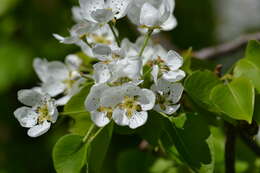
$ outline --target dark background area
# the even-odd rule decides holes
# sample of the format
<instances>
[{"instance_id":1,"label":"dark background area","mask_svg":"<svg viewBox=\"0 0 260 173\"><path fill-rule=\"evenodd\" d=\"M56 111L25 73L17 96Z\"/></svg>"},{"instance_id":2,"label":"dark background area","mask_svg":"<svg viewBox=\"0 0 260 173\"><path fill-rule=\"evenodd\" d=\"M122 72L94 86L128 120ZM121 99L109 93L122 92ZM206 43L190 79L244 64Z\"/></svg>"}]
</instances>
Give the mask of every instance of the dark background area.
<instances>
[{"instance_id":1,"label":"dark background area","mask_svg":"<svg viewBox=\"0 0 260 173\"><path fill-rule=\"evenodd\" d=\"M78 4L77 0L0 0L0 173L39 173L54 172L51 156L52 148L57 139L67 131L58 124L50 130L48 134L36 139L29 138L26 134L26 129L21 127L13 115L13 111L21 105L17 100L17 90L25 88L30 88L40 83L32 69L32 62L33 58L38 57L45 58L49 60L63 60L67 54L79 51L79 47L59 44L52 36L53 33L58 33L62 35L67 35L69 29L73 24L71 13L71 7ZM162 33L163 37L171 41L178 49L183 50L187 49L191 47L195 50L214 45L227 40L231 40L246 32L257 31L260 27L260 19L256 15L260 15L260 8L250 8L255 6L260 7L258 0L250 0L245 3L240 0L236 1L232 0L225 5L226 1L210 0L177 0L175 14L178 20L178 26L174 31ZM133 33L132 26L128 22L126 18L118 23L121 35L129 37L133 40L137 37L137 33ZM234 62L237 58L243 56L242 51L216 61L227 64ZM241 16L252 21L250 23L246 20L244 25L241 24L241 17L231 13L237 10ZM129 146L137 145L131 142L128 137ZM246 6L238 5L237 3L244 3ZM119 142L117 145L121 146L125 145ZM232 9L238 7L242 9ZM233 22L238 20L237 24ZM226 12L230 10L230 14Z\"/></svg>"}]
</instances>

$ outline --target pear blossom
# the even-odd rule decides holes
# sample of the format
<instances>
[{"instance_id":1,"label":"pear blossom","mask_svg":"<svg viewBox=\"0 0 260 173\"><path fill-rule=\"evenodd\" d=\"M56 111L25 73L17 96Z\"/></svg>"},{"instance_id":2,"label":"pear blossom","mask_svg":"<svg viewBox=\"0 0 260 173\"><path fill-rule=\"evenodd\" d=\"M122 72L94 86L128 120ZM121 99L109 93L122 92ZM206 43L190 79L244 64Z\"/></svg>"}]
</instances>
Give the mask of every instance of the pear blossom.
<instances>
[{"instance_id":1,"label":"pear blossom","mask_svg":"<svg viewBox=\"0 0 260 173\"><path fill-rule=\"evenodd\" d=\"M167 53L164 49L158 49L157 52L156 52L148 63L152 66L152 71L151 73L155 83L157 83L158 78L161 78L170 82L176 82L182 80L186 75L184 71L180 70L180 68L183 64L183 58L176 52L172 50Z\"/></svg>"},{"instance_id":2,"label":"pear blossom","mask_svg":"<svg viewBox=\"0 0 260 173\"><path fill-rule=\"evenodd\" d=\"M142 62L140 58L136 56L134 57L128 57L128 55L121 49L112 50L110 47L102 45L97 45L97 46L93 48L93 51L96 56L101 62L98 63L93 66L94 68L94 75L93 77L96 83L107 83L105 82L113 83L117 83L121 84L127 82L137 82L140 76L142 66Z\"/></svg>"},{"instance_id":3,"label":"pear blossom","mask_svg":"<svg viewBox=\"0 0 260 173\"><path fill-rule=\"evenodd\" d=\"M175 5L175 1L173 0L133 0L133 1L130 6L127 14L130 20L135 24L143 28L157 29L167 31L171 30L177 26L177 22L174 16L173 17L173 12Z\"/></svg>"},{"instance_id":4,"label":"pear blossom","mask_svg":"<svg viewBox=\"0 0 260 173\"><path fill-rule=\"evenodd\" d=\"M32 88L34 89L20 90L18 93L18 100L26 106L21 107L17 109L14 113L14 114L16 118L19 122L22 127L29 128L28 132L27 132L30 137L37 137L45 133L49 130L52 123L55 123L58 117L58 112L56 107L55 100L51 98L48 94L44 93L38 88Z\"/></svg>"},{"instance_id":5,"label":"pear blossom","mask_svg":"<svg viewBox=\"0 0 260 173\"><path fill-rule=\"evenodd\" d=\"M119 19L123 18L126 14L128 9L129 3L130 5L131 0L80 0L79 3L80 3L81 13L82 17L86 20L89 21L96 23L103 24L113 20L114 19Z\"/></svg>"},{"instance_id":6,"label":"pear blossom","mask_svg":"<svg viewBox=\"0 0 260 173\"><path fill-rule=\"evenodd\" d=\"M128 126L133 129L137 128L145 124L146 120L147 122L148 115L147 111L153 109L155 102L155 97L154 93L150 90L146 89L142 89L132 84L128 83L120 86L109 87L105 84L96 85L92 87L90 93L86 99L85 104L86 109L91 112L91 118L97 126L102 127L109 123L113 119L115 123L121 126Z\"/></svg>"},{"instance_id":7,"label":"pear blossom","mask_svg":"<svg viewBox=\"0 0 260 173\"><path fill-rule=\"evenodd\" d=\"M70 31L70 36L68 37L64 37L57 34L53 34L53 35L60 43L67 44L74 44L80 47L85 54L92 57L94 56L91 48L98 44L102 44L107 45L113 48L113 47L117 47L116 44L113 34L108 25L101 26L101 27L91 22L84 21L79 23L72 27Z\"/></svg>"},{"instance_id":8,"label":"pear blossom","mask_svg":"<svg viewBox=\"0 0 260 173\"><path fill-rule=\"evenodd\" d=\"M159 79L157 83L158 84L154 84L151 86L151 90L155 92L153 93L156 93L156 104L154 108L154 110L170 115L174 113L180 108L180 104L177 103L180 101L184 89L181 83L172 83L162 79Z\"/></svg>"},{"instance_id":9,"label":"pear blossom","mask_svg":"<svg viewBox=\"0 0 260 173\"><path fill-rule=\"evenodd\" d=\"M67 103L71 97L75 94L80 90L80 85L85 81L81 77L80 73L79 68L82 62L80 58L75 55L70 55L66 57L65 64L62 63L57 61L49 62L45 60L38 58L35 59L33 65L36 72L42 83L41 86L42 90L47 93L51 96L53 97L58 96L58 95L63 93L64 95L65 96L57 100L57 104L59 105L63 105Z\"/></svg>"}]
</instances>

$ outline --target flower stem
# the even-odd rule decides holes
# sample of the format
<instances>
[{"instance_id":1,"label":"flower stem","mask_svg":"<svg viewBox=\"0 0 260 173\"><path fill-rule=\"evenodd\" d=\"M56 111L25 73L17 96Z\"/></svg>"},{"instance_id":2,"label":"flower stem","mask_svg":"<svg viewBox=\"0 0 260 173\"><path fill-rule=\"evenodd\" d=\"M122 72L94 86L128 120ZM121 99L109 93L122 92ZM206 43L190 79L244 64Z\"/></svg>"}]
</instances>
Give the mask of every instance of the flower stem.
<instances>
[{"instance_id":1,"label":"flower stem","mask_svg":"<svg viewBox=\"0 0 260 173\"><path fill-rule=\"evenodd\" d=\"M119 37L116 33L114 26L112 22L109 22L109 26L116 40L118 46L121 47L121 43Z\"/></svg>"},{"instance_id":2,"label":"flower stem","mask_svg":"<svg viewBox=\"0 0 260 173\"><path fill-rule=\"evenodd\" d=\"M88 130L82 141L83 141L84 144L90 136L93 131L95 127L95 126L93 123Z\"/></svg>"},{"instance_id":3,"label":"flower stem","mask_svg":"<svg viewBox=\"0 0 260 173\"><path fill-rule=\"evenodd\" d=\"M149 41L152 34L154 30L155 29L148 29L148 31L145 38L143 45L139 53L139 57L141 57L142 56L145 49L148 43L148 41Z\"/></svg>"},{"instance_id":4,"label":"flower stem","mask_svg":"<svg viewBox=\"0 0 260 173\"><path fill-rule=\"evenodd\" d=\"M234 126L228 123L225 123L226 129L226 135L225 152L225 172L228 173L235 173L235 152L236 134L236 130Z\"/></svg>"},{"instance_id":5,"label":"flower stem","mask_svg":"<svg viewBox=\"0 0 260 173\"><path fill-rule=\"evenodd\" d=\"M86 113L86 110L80 110L82 111L69 112L61 112L60 115L70 115L77 114Z\"/></svg>"},{"instance_id":6,"label":"flower stem","mask_svg":"<svg viewBox=\"0 0 260 173\"><path fill-rule=\"evenodd\" d=\"M95 130L96 128L95 124L92 124L89 129L85 136L84 137L82 141L84 143L88 142L87 143L89 144L98 136L103 129L104 128L99 128L96 132ZM95 133L92 135L91 134L95 131Z\"/></svg>"}]
</instances>

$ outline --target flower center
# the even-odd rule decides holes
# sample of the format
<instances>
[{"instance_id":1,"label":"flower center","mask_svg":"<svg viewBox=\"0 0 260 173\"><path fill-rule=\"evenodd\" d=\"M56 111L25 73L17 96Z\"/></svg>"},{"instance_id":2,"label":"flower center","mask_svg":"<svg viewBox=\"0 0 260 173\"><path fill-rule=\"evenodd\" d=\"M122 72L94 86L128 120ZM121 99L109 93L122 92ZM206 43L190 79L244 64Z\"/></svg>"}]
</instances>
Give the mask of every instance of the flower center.
<instances>
[{"instance_id":1,"label":"flower center","mask_svg":"<svg viewBox=\"0 0 260 173\"><path fill-rule=\"evenodd\" d=\"M107 113L106 116L110 119L111 119L113 114L113 109L111 107L107 107L101 106L96 110L99 112L106 112Z\"/></svg>"},{"instance_id":2,"label":"flower center","mask_svg":"<svg viewBox=\"0 0 260 173\"><path fill-rule=\"evenodd\" d=\"M167 99L165 95L162 95L157 93L156 96L156 102L160 107L162 110L166 110L166 106L164 105L168 105L173 104L172 101Z\"/></svg>"},{"instance_id":3,"label":"flower center","mask_svg":"<svg viewBox=\"0 0 260 173\"><path fill-rule=\"evenodd\" d=\"M123 101L122 104L119 105L120 108L126 110L126 113L128 117L132 117L133 113L136 111L141 111L141 107L138 103L137 100L138 96L131 97L127 96L125 96Z\"/></svg>"},{"instance_id":4,"label":"flower center","mask_svg":"<svg viewBox=\"0 0 260 173\"><path fill-rule=\"evenodd\" d=\"M105 38L107 37L104 35L98 36L100 35L94 34L90 34L90 36L94 41L94 42L107 45L111 45L113 43L109 40Z\"/></svg>"},{"instance_id":5,"label":"flower center","mask_svg":"<svg viewBox=\"0 0 260 173\"><path fill-rule=\"evenodd\" d=\"M50 116L47 104L45 104L41 106L37 109L37 111L39 115L38 119L38 123L41 124L45 121L51 121L51 116Z\"/></svg>"},{"instance_id":6,"label":"flower center","mask_svg":"<svg viewBox=\"0 0 260 173\"><path fill-rule=\"evenodd\" d=\"M125 83L133 81L129 78L127 77L122 77L113 82L108 84L110 86L119 86Z\"/></svg>"},{"instance_id":7,"label":"flower center","mask_svg":"<svg viewBox=\"0 0 260 173\"><path fill-rule=\"evenodd\" d=\"M155 61L155 65L156 63L159 67L161 72L163 72L170 71L169 67L166 65L164 60L159 56L158 57Z\"/></svg>"}]
</instances>

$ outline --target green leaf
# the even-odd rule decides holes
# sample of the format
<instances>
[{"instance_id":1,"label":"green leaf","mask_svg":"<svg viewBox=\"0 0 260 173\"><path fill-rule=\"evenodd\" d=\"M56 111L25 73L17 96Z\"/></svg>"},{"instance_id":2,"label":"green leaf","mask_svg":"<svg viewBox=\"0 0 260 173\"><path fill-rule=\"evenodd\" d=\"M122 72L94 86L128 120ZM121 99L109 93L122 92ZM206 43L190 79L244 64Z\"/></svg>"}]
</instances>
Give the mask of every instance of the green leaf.
<instances>
[{"instance_id":1,"label":"green leaf","mask_svg":"<svg viewBox=\"0 0 260 173\"><path fill-rule=\"evenodd\" d=\"M90 118L90 117L89 113L79 113L81 114L77 114L75 115L74 113L73 120L70 122L69 127L69 131L70 133L79 135L84 136L87 132L90 127L93 123Z\"/></svg>"},{"instance_id":2,"label":"green leaf","mask_svg":"<svg viewBox=\"0 0 260 173\"><path fill-rule=\"evenodd\" d=\"M94 139L90 146L90 149L88 153L88 159L87 163L88 167L88 172L93 173L101 173L101 171L106 154L109 147L110 142L112 137L113 127L113 123L110 123L110 124L103 128L99 135Z\"/></svg>"},{"instance_id":3,"label":"green leaf","mask_svg":"<svg viewBox=\"0 0 260 173\"><path fill-rule=\"evenodd\" d=\"M255 98L254 91L254 87L250 81L248 79L244 78L235 78L231 83L225 84L221 84L215 87L212 91L210 96L212 101L221 112L236 120L243 120L247 121L251 123L253 115L254 107L254 102Z\"/></svg>"},{"instance_id":4,"label":"green leaf","mask_svg":"<svg viewBox=\"0 0 260 173\"><path fill-rule=\"evenodd\" d=\"M212 73L213 72L207 71L197 71L193 73L185 80L184 86L185 90L192 99L197 103L203 107L207 109L214 110L214 106L211 101L209 97L211 90L217 85L221 83L217 76Z\"/></svg>"},{"instance_id":5,"label":"green leaf","mask_svg":"<svg viewBox=\"0 0 260 173\"><path fill-rule=\"evenodd\" d=\"M245 58L239 61L236 65L234 71L234 76L237 77L245 77L251 80L258 92L259 94L260 92L260 43L256 41L250 41L247 47L246 54Z\"/></svg>"},{"instance_id":6,"label":"green leaf","mask_svg":"<svg viewBox=\"0 0 260 173\"><path fill-rule=\"evenodd\" d=\"M244 77L248 79L253 83L255 87L259 94L260 92L260 68L255 65L255 64L250 61L246 59L241 59L236 65L234 71L234 76L237 77Z\"/></svg>"},{"instance_id":7,"label":"green leaf","mask_svg":"<svg viewBox=\"0 0 260 173\"><path fill-rule=\"evenodd\" d=\"M73 120L70 122L69 127L69 131L74 134L82 135L82 136L86 134L92 123L91 119L90 118L90 113L86 111L84 104L86 98L89 92L90 88L92 84L87 84L80 92L71 98L69 102L65 105L64 109L64 113L65 115L69 115Z\"/></svg>"},{"instance_id":8,"label":"green leaf","mask_svg":"<svg viewBox=\"0 0 260 173\"><path fill-rule=\"evenodd\" d=\"M0 0L0 5L1 3L0 10L0 16L1 16L6 13L9 9L13 8L19 1L20 0Z\"/></svg>"},{"instance_id":9,"label":"green leaf","mask_svg":"<svg viewBox=\"0 0 260 173\"><path fill-rule=\"evenodd\" d=\"M252 62L259 68L260 68L260 42L253 40L254 41L249 41L246 51L246 56L245 58Z\"/></svg>"},{"instance_id":10,"label":"green leaf","mask_svg":"<svg viewBox=\"0 0 260 173\"><path fill-rule=\"evenodd\" d=\"M85 164L87 153L88 146L86 144L82 143L82 137L78 135L74 135L70 134L62 137L59 140L55 145L53 151L53 158L55 170L59 173L79 173Z\"/></svg>"},{"instance_id":11,"label":"green leaf","mask_svg":"<svg viewBox=\"0 0 260 173\"><path fill-rule=\"evenodd\" d=\"M80 92L71 98L69 102L65 105L64 109L64 113L69 115L72 116L75 114L87 112L84 105L85 100L89 92L92 85L92 83L89 83L91 84L87 84L84 88L82 88Z\"/></svg>"},{"instance_id":12,"label":"green leaf","mask_svg":"<svg viewBox=\"0 0 260 173\"><path fill-rule=\"evenodd\" d=\"M190 114L192 115L187 115L187 119L183 127L179 128L172 122L165 118L162 136L161 140L164 147L166 151L171 157L175 158L177 157L192 168L195 172L210 173L214 171L214 155L212 138L207 124L204 120L200 115L196 115Z\"/></svg>"},{"instance_id":13,"label":"green leaf","mask_svg":"<svg viewBox=\"0 0 260 173\"><path fill-rule=\"evenodd\" d=\"M117 161L117 167L118 173L149 173L149 169L152 165L155 160L155 157L151 154L148 152L142 152L136 149L130 149L120 153L120 154Z\"/></svg>"},{"instance_id":14,"label":"green leaf","mask_svg":"<svg viewBox=\"0 0 260 173\"><path fill-rule=\"evenodd\" d=\"M162 116L158 115L158 113L154 111L150 111L149 114L148 119L144 126L141 127L137 129L137 133L144 139L148 141L148 143L154 146L156 146L158 145L158 141L160 137L162 132L163 120Z\"/></svg>"},{"instance_id":15,"label":"green leaf","mask_svg":"<svg viewBox=\"0 0 260 173\"><path fill-rule=\"evenodd\" d=\"M258 123L259 126L260 124L260 105L259 107L260 103L260 95L256 95L255 98L255 103L254 114L254 118L253 116L254 120Z\"/></svg>"}]
</instances>

